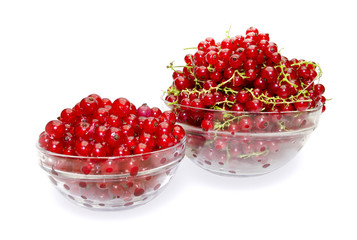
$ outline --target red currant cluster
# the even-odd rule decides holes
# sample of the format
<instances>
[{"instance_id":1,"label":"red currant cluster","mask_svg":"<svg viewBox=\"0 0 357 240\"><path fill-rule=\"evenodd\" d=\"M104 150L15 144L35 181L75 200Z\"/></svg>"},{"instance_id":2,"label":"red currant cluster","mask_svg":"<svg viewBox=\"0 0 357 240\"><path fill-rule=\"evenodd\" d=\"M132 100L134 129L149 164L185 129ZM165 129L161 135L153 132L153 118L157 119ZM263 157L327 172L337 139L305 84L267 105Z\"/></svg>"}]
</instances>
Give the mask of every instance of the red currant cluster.
<instances>
[{"instance_id":1,"label":"red currant cluster","mask_svg":"<svg viewBox=\"0 0 357 240\"><path fill-rule=\"evenodd\" d=\"M174 70L173 77L173 83L167 91L166 100L172 104L180 104L182 108L187 107L212 109L243 112L272 112L301 111L317 107L321 103L324 112L326 99L323 95L326 89L322 84L318 83L322 73L318 64L310 61L291 59L281 55L276 44L270 41L270 36L266 33L259 33L258 29L251 27L246 30L246 36L238 35L234 37L228 37L217 43L213 38L209 37L199 43L195 54L187 54L184 59L186 66L175 66L171 63L168 67ZM193 125L201 125L202 119L193 119ZM208 130L213 126L201 126Z\"/></svg>"},{"instance_id":2,"label":"red currant cluster","mask_svg":"<svg viewBox=\"0 0 357 240\"><path fill-rule=\"evenodd\" d=\"M145 104L137 108L125 98L118 98L113 102L107 98L102 98L94 93L83 99L72 108L63 109L57 120L53 120L47 123L45 131L40 134L39 139L41 166L48 172L53 183L70 199L87 207L113 207L128 206L149 200L166 184L173 174L179 161L183 158L185 147L185 130L180 126L175 124L176 120L175 114L170 111L162 111L155 107L151 108ZM89 175L79 179L70 173Z\"/></svg>"},{"instance_id":3,"label":"red currant cluster","mask_svg":"<svg viewBox=\"0 0 357 240\"><path fill-rule=\"evenodd\" d=\"M113 102L107 98L102 98L94 93L83 99L72 108L67 108L63 110L57 120L52 120L46 124L45 131L40 134L39 141L40 146L48 151L60 154L93 157L122 156L137 154L141 154L167 148L175 145L185 136L185 132L181 126L175 124L176 119L175 114L169 111L161 112L161 109L155 107L151 108L144 104L137 109L134 104L123 98L118 98Z\"/></svg>"}]
</instances>

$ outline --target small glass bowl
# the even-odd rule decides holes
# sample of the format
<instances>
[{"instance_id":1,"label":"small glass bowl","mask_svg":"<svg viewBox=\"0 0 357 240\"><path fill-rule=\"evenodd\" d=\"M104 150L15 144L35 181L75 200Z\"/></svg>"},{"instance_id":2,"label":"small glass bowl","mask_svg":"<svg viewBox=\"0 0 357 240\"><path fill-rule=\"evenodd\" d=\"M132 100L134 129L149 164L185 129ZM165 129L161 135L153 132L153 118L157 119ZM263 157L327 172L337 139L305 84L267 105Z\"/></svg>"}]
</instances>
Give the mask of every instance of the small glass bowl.
<instances>
[{"instance_id":1,"label":"small glass bowl","mask_svg":"<svg viewBox=\"0 0 357 240\"><path fill-rule=\"evenodd\" d=\"M166 186L174 175L179 164L185 155L186 137L173 147L144 154L115 157L91 157L69 156L60 154L56 154L45 150L37 144L40 161L40 165L47 174L51 181L64 197L77 204L86 208L106 210L118 210L125 209L141 205L147 203L159 194Z\"/></svg>"},{"instance_id":2,"label":"small glass bowl","mask_svg":"<svg viewBox=\"0 0 357 240\"><path fill-rule=\"evenodd\" d=\"M165 104L176 114L178 122L182 125L186 132L187 140L186 156L199 166L204 169L215 174L233 176L250 176L266 174L275 170L281 167L296 156L318 124L321 113L322 104L315 108L300 112L299 111L273 112L261 112L257 113L245 112L227 111L189 107L176 104L172 104L164 100ZM214 122L215 130L204 131L201 126L202 119L208 115ZM228 128L231 123L235 123L235 128Z\"/></svg>"}]
</instances>

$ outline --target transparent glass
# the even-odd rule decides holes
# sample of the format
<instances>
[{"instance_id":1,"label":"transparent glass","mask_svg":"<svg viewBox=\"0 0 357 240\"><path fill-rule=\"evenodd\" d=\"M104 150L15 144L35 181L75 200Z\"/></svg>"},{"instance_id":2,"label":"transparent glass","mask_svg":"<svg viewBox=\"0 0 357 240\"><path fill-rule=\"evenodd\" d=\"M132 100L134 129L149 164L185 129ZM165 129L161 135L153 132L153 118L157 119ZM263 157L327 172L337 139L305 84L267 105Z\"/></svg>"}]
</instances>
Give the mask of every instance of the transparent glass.
<instances>
[{"instance_id":1,"label":"transparent glass","mask_svg":"<svg viewBox=\"0 0 357 240\"><path fill-rule=\"evenodd\" d=\"M317 126L320 118L322 105L316 107L302 112L296 111L278 112L260 112L258 113L227 111L189 107L176 104L172 104L164 100L165 104L176 114L178 122L182 125L186 132L187 139L186 156L203 169L220 175L239 176L250 176L266 174L275 170L281 167L296 156L306 142L308 138ZM202 121L208 114L215 124L213 130L204 131L201 126Z\"/></svg>"},{"instance_id":2,"label":"transparent glass","mask_svg":"<svg viewBox=\"0 0 357 240\"><path fill-rule=\"evenodd\" d=\"M174 175L179 164L185 155L186 136L181 142L172 147L154 152L143 154L118 157L101 157L97 158L91 157L70 156L52 153L43 149L37 144L38 154L39 152L40 165L56 188L61 192L64 197L77 204L86 208L106 210L118 210L125 209L141 205L148 202L158 195L166 186Z\"/></svg>"}]
</instances>

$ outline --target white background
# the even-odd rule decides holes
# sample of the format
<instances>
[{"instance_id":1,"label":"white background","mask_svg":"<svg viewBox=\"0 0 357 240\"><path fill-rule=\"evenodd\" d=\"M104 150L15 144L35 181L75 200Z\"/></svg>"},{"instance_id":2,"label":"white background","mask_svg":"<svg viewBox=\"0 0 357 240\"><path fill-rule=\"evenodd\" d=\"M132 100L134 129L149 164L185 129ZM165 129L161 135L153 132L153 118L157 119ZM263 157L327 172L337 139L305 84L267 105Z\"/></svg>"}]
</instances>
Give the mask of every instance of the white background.
<instances>
[{"instance_id":1,"label":"white background","mask_svg":"<svg viewBox=\"0 0 357 240\"><path fill-rule=\"evenodd\" d=\"M0 143L1 153L0 186L1 190L0 203L0 239L181 239L347 239L356 239L357 206L356 187L357 180L356 133L356 29L354 23L357 19L352 1L175 1L66 1L10 0L0 2ZM323 70L322 82L326 87L326 97L334 100L327 102L327 110L322 116L319 126L297 157L282 168L265 176L246 178L230 178L213 175L201 169L185 158L168 188L152 202L132 210L109 212L91 211L74 205L62 197L52 185L38 165L35 143L48 120L56 118L60 110L71 106L92 92L112 99L124 96L136 104L147 102L150 106L162 106L160 95L171 83L171 71L165 68L170 61L183 64L184 48L196 46L198 42L209 36L221 41L231 25L231 35L244 34L248 27L255 26L262 32L269 32L272 41L277 43L283 54L289 58L302 58L320 63Z\"/></svg>"}]
</instances>

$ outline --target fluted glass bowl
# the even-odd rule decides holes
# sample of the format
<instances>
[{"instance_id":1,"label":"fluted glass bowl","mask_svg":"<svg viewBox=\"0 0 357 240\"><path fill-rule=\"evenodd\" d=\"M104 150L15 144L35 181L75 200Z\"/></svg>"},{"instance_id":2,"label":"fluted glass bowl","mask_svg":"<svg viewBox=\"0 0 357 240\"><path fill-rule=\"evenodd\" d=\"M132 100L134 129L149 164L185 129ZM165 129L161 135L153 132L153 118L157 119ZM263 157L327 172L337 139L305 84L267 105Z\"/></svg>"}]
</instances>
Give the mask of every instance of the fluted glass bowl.
<instances>
[{"instance_id":1,"label":"fluted glass bowl","mask_svg":"<svg viewBox=\"0 0 357 240\"><path fill-rule=\"evenodd\" d=\"M114 210L119 210L141 205L148 202L158 195L166 186L174 175L179 164L185 155L186 137L173 147L149 153L117 157L90 157L70 156L52 153L43 149L37 144L38 154L39 152L40 165L56 188L60 191L64 197L77 204L84 207L93 209Z\"/></svg>"},{"instance_id":2,"label":"fluted glass bowl","mask_svg":"<svg viewBox=\"0 0 357 240\"><path fill-rule=\"evenodd\" d=\"M170 103L164 100L165 104L176 114L178 122L182 125L186 132L187 140L186 156L199 166L207 171L221 175L240 176L250 176L266 174L275 170L281 167L296 156L318 124L321 112L322 105L321 104L314 108L301 112L297 111L281 112L261 112L257 113L243 112L227 111L189 107ZM202 120L207 114L214 123L214 129L206 131L201 127ZM235 126L230 128L231 123Z\"/></svg>"}]
</instances>

